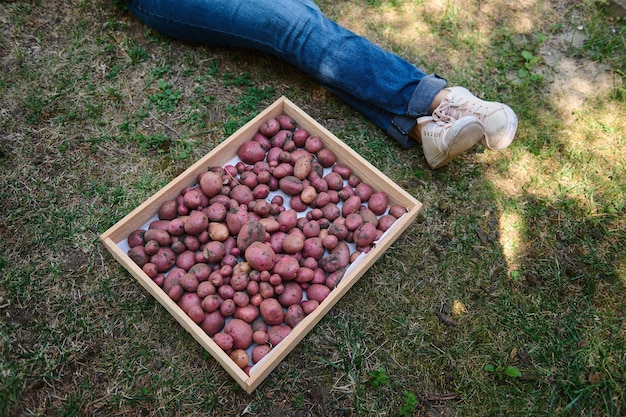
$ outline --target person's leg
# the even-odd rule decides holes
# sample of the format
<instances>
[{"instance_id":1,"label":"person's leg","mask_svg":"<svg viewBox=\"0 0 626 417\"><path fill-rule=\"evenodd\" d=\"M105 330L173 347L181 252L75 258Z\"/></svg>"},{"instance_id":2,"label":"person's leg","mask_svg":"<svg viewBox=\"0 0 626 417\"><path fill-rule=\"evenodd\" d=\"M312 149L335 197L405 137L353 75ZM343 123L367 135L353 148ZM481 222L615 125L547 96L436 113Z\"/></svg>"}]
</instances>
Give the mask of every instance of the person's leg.
<instances>
[{"instance_id":1,"label":"person's leg","mask_svg":"<svg viewBox=\"0 0 626 417\"><path fill-rule=\"evenodd\" d=\"M191 42L216 44L256 49L274 54L304 71L334 94L362 113L407 148L415 143L410 133L418 117L430 114L430 108L434 98L446 85L446 81L435 75L428 75L412 64L394 54L388 52L326 18L312 0L189 0L183 1L149 0L126 0L129 9L146 24L171 37Z\"/></svg>"}]
</instances>

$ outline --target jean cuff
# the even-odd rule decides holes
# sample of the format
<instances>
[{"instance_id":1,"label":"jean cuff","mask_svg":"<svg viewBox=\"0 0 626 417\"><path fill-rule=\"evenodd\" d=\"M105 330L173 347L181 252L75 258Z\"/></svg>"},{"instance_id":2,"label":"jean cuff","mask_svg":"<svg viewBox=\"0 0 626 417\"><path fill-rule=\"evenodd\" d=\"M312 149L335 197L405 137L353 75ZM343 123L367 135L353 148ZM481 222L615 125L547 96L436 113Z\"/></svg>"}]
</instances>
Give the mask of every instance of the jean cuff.
<instances>
[{"instance_id":1,"label":"jean cuff","mask_svg":"<svg viewBox=\"0 0 626 417\"><path fill-rule=\"evenodd\" d=\"M409 132L415 127L417 117L425 116L430 114L430 107L434 98L441 90L447 86L447 81L443 78L435 74L424 77L418 84L410 99L406 115L396 115L392 120L386 133L400 143L403 147L408 148L415 145L416 141L409 136Z\"/></svg>"}]
</instances>

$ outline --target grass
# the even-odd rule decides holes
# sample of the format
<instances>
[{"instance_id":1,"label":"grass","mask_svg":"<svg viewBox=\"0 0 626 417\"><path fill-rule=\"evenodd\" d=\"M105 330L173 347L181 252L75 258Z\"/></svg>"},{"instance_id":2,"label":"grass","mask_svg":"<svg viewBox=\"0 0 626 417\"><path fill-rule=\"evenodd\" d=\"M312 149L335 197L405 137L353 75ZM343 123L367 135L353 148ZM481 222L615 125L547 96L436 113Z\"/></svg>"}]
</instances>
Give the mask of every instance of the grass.
<instances>
[{"instance_id":1,"label":"grass","mask_svg":"<svg viewBox=\"0 0 626 417\"><path fill-rule=\"evenodd\" d=\"M117 1L84 0L78 3L29 1L0 3L0 133L0 414L10 416L146 415L381 416L617 416L626 414L626 282L625 25L604 15L604 2L462 2L323 0L318 3L328 15L381 45L488 98L507 101L521 118L516 142L501 154L478 147L440 171L429 171L419 150L403 150L359 115L290 66L260 53L179 43L146 29ZM246 395L219 366L125 271L100 244L97 237L283 93L425 204L419 218L252 395ZM569 95L555 90L566 77Z\"/></svg>"}]
</instances>

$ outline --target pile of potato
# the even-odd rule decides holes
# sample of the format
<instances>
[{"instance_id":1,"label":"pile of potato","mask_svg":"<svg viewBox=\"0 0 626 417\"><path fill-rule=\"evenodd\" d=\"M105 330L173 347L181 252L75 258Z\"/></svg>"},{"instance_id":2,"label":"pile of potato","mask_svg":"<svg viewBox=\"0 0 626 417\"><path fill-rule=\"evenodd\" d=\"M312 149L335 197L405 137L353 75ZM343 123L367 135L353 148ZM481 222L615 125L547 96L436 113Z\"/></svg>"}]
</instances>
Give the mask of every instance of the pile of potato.
<instances>
[{"instance_id":1,"label":"pile of potato","mask_svg":"<svg viewBox=\"0 0 626 417\"><path fill-rule=\"evenodd\" d=\"M349 265L362 253L366 253L392 224L408 210L404 207L390 204L387 194L362 181L349 166L338 162L335 154L325 147L321 139L301 128L288 116L282 115L264 122L252 139L241 145L237 150L238 162L223 167L215 166L200 174L195 185L182 190L176 198L159 206L158 219L150 223L147 230L138 229L128 235L129 256L196 323L246 372L280 343L301 320L316 309L339 283Z\"/></svg>"}]
</instances>

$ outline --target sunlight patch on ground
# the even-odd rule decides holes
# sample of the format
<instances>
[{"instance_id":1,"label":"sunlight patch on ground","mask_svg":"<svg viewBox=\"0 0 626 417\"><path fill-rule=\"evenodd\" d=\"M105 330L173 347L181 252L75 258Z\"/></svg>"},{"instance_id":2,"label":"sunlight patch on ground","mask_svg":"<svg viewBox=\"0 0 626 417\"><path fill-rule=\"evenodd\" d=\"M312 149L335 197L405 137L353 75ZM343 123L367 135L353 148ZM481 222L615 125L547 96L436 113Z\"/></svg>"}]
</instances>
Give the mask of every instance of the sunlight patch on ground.
<instances>
[{"instance_id":1,"label":"sunlight patch on ground","mask_svg":"<svg viewBox=\"0 0 626 417\"><path fill-rule=\"evenodd\" d=\"M515 271L520 269L520 254L522 253L523 241L523 229L525 228L524 219L519 214L512 211L504 211L500 218L500 243L504 257L506 261L509 271Z\"/></svg>"}]
</instances>

